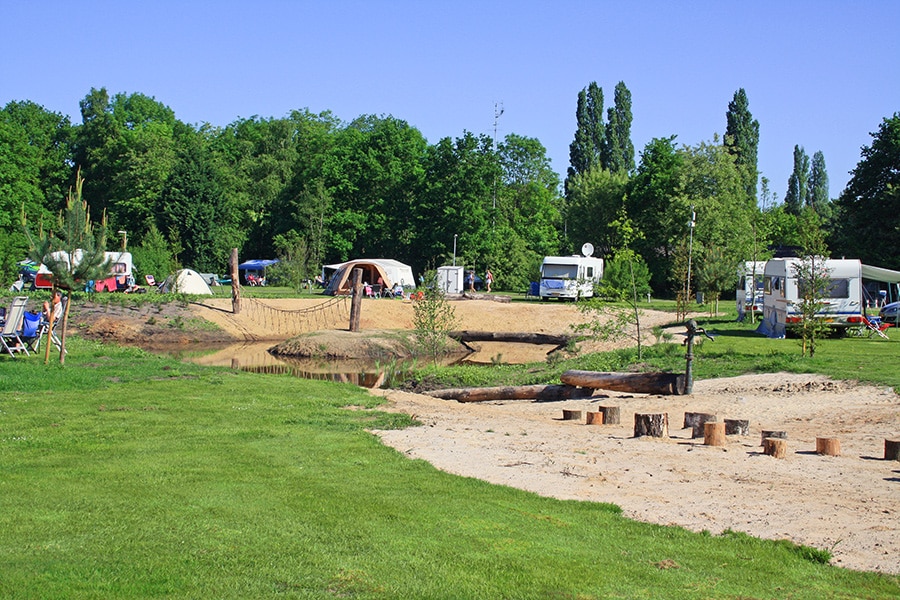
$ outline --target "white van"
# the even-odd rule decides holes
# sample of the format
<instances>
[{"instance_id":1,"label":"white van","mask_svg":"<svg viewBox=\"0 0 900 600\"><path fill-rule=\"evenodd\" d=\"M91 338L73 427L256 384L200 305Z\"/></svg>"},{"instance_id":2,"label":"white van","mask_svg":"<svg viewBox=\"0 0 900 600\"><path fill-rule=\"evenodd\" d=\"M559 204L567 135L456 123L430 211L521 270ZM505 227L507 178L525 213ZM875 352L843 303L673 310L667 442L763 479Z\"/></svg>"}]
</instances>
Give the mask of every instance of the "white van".
<instances>
[{"instance_id":1,"label":"white van","mask_svg":"<svg viewBox=\"0 0 900 600\"><path fill-rule=\"evenodd\" d=\"M736 291L736 302L739 321L743 321L747 313L751 313L757 316L761 316L763 312L763 284L766 261L745 261L738 269L738 285Z\"/></svg>"},{"instance_id":2,"label":"white van","mask_svg":"<svg viewBox=\"0 0 900 600\"><path fill-rule=\"evenodd\" d=\"M799 323L801 318L798 306L801 300L796 270L802 259L798 258L778 258L767 261L764 270L763 319L758 331L770 337L784 337L788 325ZM815 315L836 329L844 329L861 325L863 318L862 287L862 267L859 259L827 259L824 264L829 274L829 281L822 298L823 308Z\"/></svg>"},{"instance_id":3,"label":"white van","mask_svg":"<svg viewBox=\"0 0 900 600\"><path fill-rule=\"evenodd\" d=\"M546 256L542 261L539 294L541 301L548 298L571 299L585 298L594 296L594 287L601 281L603 274L603 259L587 256L573 255L569 256Z\"/></svg>"}]
</instances>

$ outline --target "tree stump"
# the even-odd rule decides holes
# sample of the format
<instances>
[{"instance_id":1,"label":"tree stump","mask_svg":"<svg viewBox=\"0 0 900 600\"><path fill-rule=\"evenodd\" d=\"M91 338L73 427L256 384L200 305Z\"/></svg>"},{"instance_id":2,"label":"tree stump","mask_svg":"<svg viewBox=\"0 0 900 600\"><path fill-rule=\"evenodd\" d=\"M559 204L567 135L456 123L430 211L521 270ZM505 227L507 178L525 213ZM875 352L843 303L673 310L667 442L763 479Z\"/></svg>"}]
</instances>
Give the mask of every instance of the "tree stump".
<instances>
[{"instance_id":1,"label":"tree stump","mask_svg":"<svg viewBox=\"0 0 900 600\"><path fill-rule=\"evenodd\" d=\"M763 448L764 454L772 456L776 458L783 458L786 456L787 444L787 440L783 438L772 438L771 437L763 439Z\"/></svg>"},{"instance_id":2,"label":"tree stump","mask_svg":"<svg viewBox=\"0 0 900 600\"><path fill-rule=\"evenodd\" d=\"M840 442L838 438L830 437L816 437L816 453L820 455L835 456L841 456L841 451Z\"/></svg>"},{"instance_id":3,"label":"tree stump","mask_svg":"<svg viewBox=\"0 0 900 600\"><path fill-rule=\"evenodd\" d=\"M599 411L603 414L603 424L620 424L620 406L598 406Z\"/></svg>"},{"instance_id":4,"label":"tree stump","mask_svg":"<svg viewBox=\"0 0 900 600\"><path fill-rule=\"evenodd\" d=\"M604 425L604 417L603 413L598 411L596 412L592 411L588 411L586 414L586 425Z\"/></svg>"},{"instance_id":5,"label":"tree stump","mask_svg":"<svg viewBox=\"0 0 900 600\"><path fill-rule=\"evenodd\" d=\"M685 412L684 417L684 428L692 427L692 438L704 437L704 424L708 422L714 422L718 420L715 414L705 413Z\"/></svg>"},{"instance_id":6,"label":"tree stump","mask_svg":"<svg viewBox=\"0 0 900 600\"><path fill-rule=\"evenodd\" d=\"M668 437L668 417L667 413L644 414L635 413L634 418L634 437L648 436L655 437Z\"/></svg>"},{"instance_id":7,"label":"tree stump","mask_svg":"<svg viewBox=\"0 0 900 600\"><path fill-rule=\"evenodd\" d=\"M764 445L766 437L767 438L787 439L787 434L785 431L769 430L762 430L761 435L761 445Z\"/></svg>"},{"instance_id":8,"label":"tree stump","mask_svg":"<svg viewBox=\"0 0 900 600\"><path fill-rule=\"evenodd\" d=\"M582 420L582 410L575 410L563 409L563 420Z\"/></svg>"},{"instance_id":9,"label":"tree stump","mask_svg":"<svg viewBox=\"0 0 900 600\"><path fill-rule=\"evenodd\" d=\"M749 435L749 420L731 419L724 419L725 429L725 435Z\"/></svg>"},{"instance_id":10,"label":"tree stump","mask_svg":"<svg viewBox=\"0 0 900 600\"><path fill-rule=\"evenodd\" d=\"M709 421L704 424L704 445L713 446L726 446L726 438L725 423Z\"/></svg>"},{"instance_id":11,"label":"tree stump","mask_svg":"<svg viewBox=\"0 0 900 600\"><path fill-rule=\"evenodd\" d=\"M884 439L884 460L895 460L900 461L900 440L894 440Z\"/></svg>"}]
</instances>

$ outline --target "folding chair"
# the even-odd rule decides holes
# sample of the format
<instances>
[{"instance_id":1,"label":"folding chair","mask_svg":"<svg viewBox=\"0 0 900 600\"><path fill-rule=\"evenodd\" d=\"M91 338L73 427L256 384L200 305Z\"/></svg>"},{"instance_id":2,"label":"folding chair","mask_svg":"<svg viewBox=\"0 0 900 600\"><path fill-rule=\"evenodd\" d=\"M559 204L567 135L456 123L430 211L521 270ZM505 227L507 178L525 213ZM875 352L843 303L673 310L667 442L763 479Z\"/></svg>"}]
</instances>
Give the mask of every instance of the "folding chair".
<instances>
[{"instance_id":1,"label":"folding chair","mask_svg":"<svg viewBox=\"0 0 900 600\"><path fill-rule=\"evenodd\" d=\"M863 322L868 331L868 336L877 335L885 339L889 339L887 335L883 332L891 325L883 323L880 317L867 317L863 316Z\"/></svg>"},{"instance_id":2,"label":"folding chair","mask_svg":"<svg viewBox=\"0 0 900 600\"><path fill-rule=\"evenodd\" d=\"M26 345L20 336L25 313L25 309L28 297L15 297L7 311L7 316L0 334L0 346L15 359L15 353L22 352L29 355Z\"/></svg>"}]
</instances>

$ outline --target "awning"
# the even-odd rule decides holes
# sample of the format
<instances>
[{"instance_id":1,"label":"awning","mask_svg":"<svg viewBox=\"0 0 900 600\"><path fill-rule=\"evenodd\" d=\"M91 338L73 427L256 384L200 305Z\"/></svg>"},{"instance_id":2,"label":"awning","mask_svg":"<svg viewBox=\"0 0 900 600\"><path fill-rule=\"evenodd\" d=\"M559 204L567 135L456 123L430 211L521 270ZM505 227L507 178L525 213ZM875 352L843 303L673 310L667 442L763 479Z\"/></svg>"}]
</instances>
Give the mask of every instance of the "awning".
<instances>
[{"instance_id":1,"label":"awning","mask_svg":"<svg viewBox=\"0 0 900 600\"><path fill-rule=\"evenodd\" d=\"M884 268L862 264L862 278L878 282L895 283L900 283L900 271L896 271Z\"/></svg>"},{"instance_id":2,"label":"awning","mask_svg":"<svg viewBox=\"0 0 900 600\"><path fill-rule=\"evenodd\" d=\"M259 271L263 270L267 267L271 266L280 262L278 259L252 259L239 264L237 269L242 270Z\"/></svg>"}]
</instances>

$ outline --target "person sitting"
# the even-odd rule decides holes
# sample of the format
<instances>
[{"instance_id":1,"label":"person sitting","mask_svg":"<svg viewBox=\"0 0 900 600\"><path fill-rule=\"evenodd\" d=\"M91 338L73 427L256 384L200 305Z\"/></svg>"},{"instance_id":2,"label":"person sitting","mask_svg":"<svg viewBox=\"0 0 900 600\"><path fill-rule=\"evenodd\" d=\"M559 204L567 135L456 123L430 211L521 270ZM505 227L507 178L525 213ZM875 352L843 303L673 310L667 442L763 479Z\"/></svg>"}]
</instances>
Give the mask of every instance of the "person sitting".
<instances>
[{"instance_id":1,"label":"person sitting","mask_svg":"<svg viewBox=\"0 0 900 600\"><path fill-rule=\"evenodd\" d=\"M404 295L404 291L403 288L399 282L396 282L391 290L391 292L394 298L399 298L403 299Z\"/></svg>"}]
</instances>

